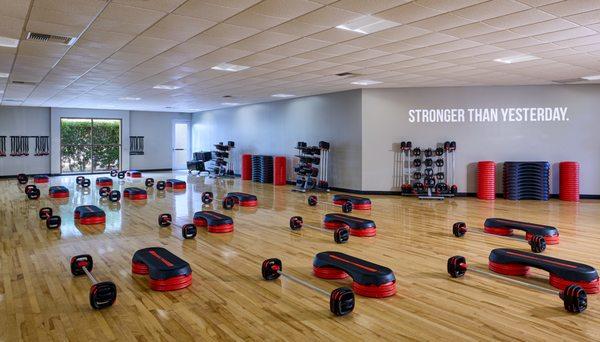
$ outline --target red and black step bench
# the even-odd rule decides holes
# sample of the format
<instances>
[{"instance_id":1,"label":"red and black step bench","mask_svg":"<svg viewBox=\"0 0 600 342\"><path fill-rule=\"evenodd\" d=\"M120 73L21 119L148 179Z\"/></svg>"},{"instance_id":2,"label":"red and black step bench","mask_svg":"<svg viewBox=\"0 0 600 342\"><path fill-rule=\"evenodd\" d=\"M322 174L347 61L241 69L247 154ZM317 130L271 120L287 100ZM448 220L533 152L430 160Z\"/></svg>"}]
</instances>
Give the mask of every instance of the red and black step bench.
<instances>
[{"instance_id":1,"label":"red and black step bench","mask_svg":"<svg viewBox=\"0 0 600 342\"><path fill-rule=\"evenodd\" d=\"M34 178L34 183L39 184L48 183L49 181L49 177L46 175L36 175L32 178Z\"/></svg>"},{"instance_id":2,"label":"red and black step bench","mask_svg":"<svg viewBox=\"0 0 600 342\"><path fill-rule=\"evenodd\" d=\"M234 223L232 218L217 212L211 211L199 211L194 214L193 221L194 225L201 227L206 227L208 232L215 233L226 233L230 232L234 230Z\"/></svg>"},{"instance_id":3,"label":"red and black step bench","mask_svg":"<svg viewBox=\"0 0 600 342\"><path fill-rule=\"evenodd\" d=\"M126 172L127 177L134 178L142 178L142 173L140 171L134 170L130 170Z\"/></svg>"},{"instance_id":4,"label":"red and black step bench","mask_svg":"<svg viewBox=\"0 0 600 342\"><path fill-rule=\"evenodd\" d=\"M508 236L513 234L513 230L520 230L526 233L525 239L529 241L535 235L539 235L545 237L546 243L550 245L559 243L559 233L556 227L512 220L497 218L487 218L484 223L484 231L491 234Z\"/></svg>"},{"instance_id":5,"label":"red and black step bench","mask_svg":"<svg viewBox=\"0 0 600 342\"><path fill-rule=\"evenodd\" d=\"M339 252L327 251L316 254L313 260L313 271L316 277L327 279L343 279L349 276L353 279L352 289L355 293L367 297L371 297L380 298L392 296L396 293L396 280L392 269Z\"/></svg>"},{"instance_id":6,"label":"red and black step bench","mask_svg":"<svg viewBox=\"0 0 600 342\"><path fill-rule=\"evenodd\" d=\"M98 177L96 180L96 186L103 187L111 187L113 186L113 182L111 178L105 177Z\"/></svg>"},{"instance_id":7,"label":"red and black step bench","mask_svg":"<svg viewBox=\"0 0 600 342\"><path fill-rule=\"evenodd\" d=\"M149 275L149 285L152 290L159 291L169 291L182 289L192 284L192 269L188 263L164 248L160 247L151 247L137 250L132 257L132 274Z\"/></svg>"},{"instance_id":8,"label":"red and black step bench","mask_svg":"<svg viewBox=\"0 0 600 342\"><path fill-rule=\"evenodd\" d=\"M106 222L106 216L104 211L98 207L94 205L85 205L76 207L74 214L74 219L79 221L80 224L86 225L101 224Z\"/></svg>"},{"instance_id":9,"label":"red and black step bench","mask_svg":"<svg viewBox=\"0 0 600 342\"><path fill-rule=\"evenodd\" d=\"M549 272L549 284L561 290L572 284L580 285L587 293L593 294L600 292L598 273L595 268L584 264L574 262L532 253L512 249L500 248L491 251L489 257L489 269L494 272L507 275L518 276L522 276L528 274L530 267L541 269Z\"/></svg>"},{"instance_id":10,"label":"red and black step bench","mask_svg":"<svg viewBox=\"0 0 600 342\"><path fill-rule=\"evenodd\" d=\"M240 192L230 192L226 194L226 197L231 197L234 199L234 203L240 205L238 206L251 207L257 206L258 202L257 201L257 197L254 195L246 193Z\"/></svg>"},{"instance_id":11,"label":"red and black step bench","mask_svg":"<svg viewBox=\"0 0 600 342\"><path fill-rule=\"evenodd\" d=\"M376 226L374 221L344 214L334 213L329 213L324 216L323 224L325 228L334 229L346 226L350 229L350 234L354 236L370 237L376 235Z\"/></svg>"},{"instance_id":12,"label":"red and black step bench","mask_svg":"<svg viewBox=\"0 0 600 342\"><path fill-rule=\"evenodd\" d=\"M49 197L52 198L68 198L69 196L69 189L64 186L53 186L49 187Z\"/></svg>"},{"instance_id":13,"label":"red and black step bench","mask_svg":"<svg viewBox=\"0 0 600 342\"><path fill-rule=\"evenodd\" d=\"M181 180L175 179L167 179L166 182L165 186L174 190L182 190L186 189L186 182Z\"/></svg>"},{"instance_id":14,"label":"red and black step bench","mask_svg":"<svg viewBox=\"0 0 600 342\"><path fill-rule=\"evenodd\" d=\"M132 200L143 200L147 199L147 191L143 189L136 187L129 187L124 189L123 193L124 197L129 199Z\"/></svg>"},{"instance_id":15,"label":"red and black step bench","mask_svg":"<svg viewBox=\"0 0 600 342\"><path fill-rule=\"evenodd\" d=\"M333 196L333 203L337 205L343 205L347 202L352 202L353 209L360 210L371 210L372 204L370 199L365 197L360 197L342 194L337 194Z\"/></svg>"}]
</instances>

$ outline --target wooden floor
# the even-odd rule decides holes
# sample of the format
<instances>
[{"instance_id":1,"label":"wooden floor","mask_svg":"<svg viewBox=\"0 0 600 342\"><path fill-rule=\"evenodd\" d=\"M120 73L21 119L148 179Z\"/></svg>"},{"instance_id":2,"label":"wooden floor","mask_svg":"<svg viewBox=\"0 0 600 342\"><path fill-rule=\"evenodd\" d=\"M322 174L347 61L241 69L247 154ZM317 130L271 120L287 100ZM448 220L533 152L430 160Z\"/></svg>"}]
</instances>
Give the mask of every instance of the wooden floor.
<instances>
[{"instance_id":1,"label":"wooden floor","mask_svg":"<svg viewBox=\"0 0 600 342\"><path fill-rule=\"evenodd\" d=\"M348 244L336 246L330 235L308 229L300 233L289 232L289 216L302 215L306 224L319 225L325 212L339 212L339 208L308 207L305 194L292 193L289 188L232 180L213 180L180 173L173 176L188 182L188 190L180 194L151 192L145 205L124 200L118 205L99 204L99 197L93 185L88 194L74 188L74 177L54 177L50 185L64 185L71 189L71 198L63 202L48 199L46 185L41 186L42 198L37 201L28 201L14 179L0 180L0 341L33 340L84 341L133 340L297 340L456 340L600 340L600 296L590 295L588 310L579 316L567 313L558 297L471 272L461 279L450 279L445 270L447 257L458 254L466 256L471 267L486 268L489 251L494 248L507 247L529 250L524 242L473 234L461 239L452 236L450 229L453 222L463 219L473 230L482 226L485 217L501 217L558 226L561 234L560 245L547 247L546 255L578 261L599 267L598 248L600 244L600 201L565 202L505 201L486 202L470 198L449 199L443 202L429 202L391 196L370 196L374 207L371 212L354 211L353 215L374 219L377 225L377 236L373 238L351 237ZM270 282L262 280L260 270L262 259L280 257L287 272L329 290L351 282L321 280L311 275L313 255L326 250L340 251L392 268L396 274L398 291L395 296L384 299L357 297L356 310L349 316L335 317L328 311L328 298L285 279ZM235 219L235 232L228 234L210 234L201 230L195 240L183 241L177 228L158 228L156 221L159 213L171 212L178 224L190 223L194 212L201 209L200 193L209 189L219 198L227 191L243 191L258 195L258 209L238 208L226 213ZM146 277L131 274L131 257L136 250L152 246L162 246L189 262L193 270L193 285L185 289L172 292L156 292L149 289ZM118 300L111 308L95 312L88 304L89 281L84 277L75 278L70 275L68 260L74 254L90 253L95 260L94 273L99 280L112 280L118 287ZM106 226L76 227L73 222L73 209L81 204L97 204L107 212ZM49 231L36 215L42 206L50 206L64 218L60 230ZM547 274L535 272L527 281L547 287ZM160 179L173 178L171 173L143 175ZM329 202L332 195L320 194L320 203ZM132 182L115 186L122 189Z\"/></svg>"}]
</instances>

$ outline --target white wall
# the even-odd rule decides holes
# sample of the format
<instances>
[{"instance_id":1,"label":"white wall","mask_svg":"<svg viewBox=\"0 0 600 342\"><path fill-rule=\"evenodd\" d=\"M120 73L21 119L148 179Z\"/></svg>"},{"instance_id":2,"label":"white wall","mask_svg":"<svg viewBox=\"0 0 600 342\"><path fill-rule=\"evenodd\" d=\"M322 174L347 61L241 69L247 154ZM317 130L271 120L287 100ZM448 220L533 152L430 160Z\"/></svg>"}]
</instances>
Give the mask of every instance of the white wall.
<instances>
[{"instance_id":1,"label":"white wall","mask_svg":"<svg viewBox=\"0 0 600 342\"><path fill-rule=\"evenodd\" d=\"M480 87L373 89L363 90L362 137L363 190L374 190L391 191L393 183L393 159L392 144L410 140L414 146L431 146L439 142L453 140L457 142L456 163L456 181L460 192L476 192L476 162L481 160L508 161L548 161L554 164L561 161L572 160L580 162L580 190L582 194L600 194L600 153L600 85L578 85L556 86ZM409 123L408 110L416 108L459 108L552 107L568 107L568 122L480 122L432 123ZM552 193L558 193L558 175L557 166L553 165ZM501 168L499 178L497 186L501 185Z\"/></svg>"},{"instance_id":2,"label":"white wall","mask_svg":"<svg viewBox=\"0 0 600 342\"><path fill-rule=\"evenodd\" d=\"M129 134L130 130L129 121L129 111L117 110L87 109L61 108L51 108L50 112L51 152L51 163L50 172L53 174L58 174L61 172L60 149L60 118L90 118L117 119L121 119L121 139L122 143L121 160L121 169L125 170L129 168Z\"/></svg>"},{"instance_id":3,"label":"white wall","mask_svg":"<svg viewBox=\"0 0 600 342\"><path fill-rule=\"evenodd\" d=\"M229 108L193 114L192 141L193 151L209 151L214 149L213 144L233 140L237 144L234 152L235 172L240 173L240 155L247 153L253 154L282 155L288 157L287 174L290 180L293 176L292 158L297 152L294 148L298 141L305 141L309 144L317 144L320 139L331 142L329 181L330 186L342 188L361 189L361 91L349 91L343 92Z\"/></svg>"},{"instance_id":4,"label":"white wall","mask_svg":"<svg viewBox=\"0 0 600 342\"><path fill-rule=\"evenodd\" d=\"M135 136L144 136L144 155L134 155L130 156L130 165L132 169L144 170L163 169L171 169L172 165L172 141L173 137L172 128L172 121L178 120L191 122L192 115L187 113L153 112L131 111L130 116L130 135ZM129 141L127 141L127 147L129 147Z\"/></svg>"},{"instance_id":5,"label":"white wall","mask_svg":"<svg viewBox=\"0 0 600 342\"><path fill-rule=\"evenodd\" d=\"M31 138L29 142L30 152L30 156L14 157L9 156L10 152L10 136L50 136L50 112L49 108L20 107L12 107L2 106L0 109L0 136L6 136L6 157L0 157L0 176L15 175L20 173L35 174L47 174L50 170L50 156L34 156L35 150L35 140Z\"/></svg>"}]
</instances>

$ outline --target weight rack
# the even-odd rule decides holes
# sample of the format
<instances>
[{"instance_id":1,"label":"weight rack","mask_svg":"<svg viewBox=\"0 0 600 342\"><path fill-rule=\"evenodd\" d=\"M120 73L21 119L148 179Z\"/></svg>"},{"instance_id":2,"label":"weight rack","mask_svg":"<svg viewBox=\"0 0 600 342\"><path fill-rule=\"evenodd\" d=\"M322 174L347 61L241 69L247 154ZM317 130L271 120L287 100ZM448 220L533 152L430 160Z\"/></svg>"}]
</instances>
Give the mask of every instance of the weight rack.
<instances>
[{"instance_id":1,"label":"weight rack","mask_svg":"<svg viewBox=\"0 0 600 342\"><path fill-rule=\"evenodd\" d=\"M436 144L436 148L425 148L413 147L411 141L405 142L400 142L400 156L397 160L400 164L401 192L403 196L417 196L421 199L429 199L442 200L446 197L454 197L457 192L457 188L454 182L455 155L456 145L455 141ZM453 185L448 186L448 182Z\"/></svg>"},{"instance_id":2,"label":"weight rack","mask_svg":"<svg viewBox=\"0 0 600 342\"><path fill-rule=\"evenodd\" d=\"M226 146L222 141L214 145L216 150L212 151L213 157L213 167L209 169L211 179L212 178L235 178L234 171L232 153L235 147L235 143L229 140Z\"/></svg>"},{"instance_id":3,"label":"weight rack","mask_svg":"<svg viewBox=\"0 0 600 342\"><path fill-rule=\"evenodd\" d=\"M144 155L144 136L130 136L130 155Z\"/></svg>"},{"instance_id":4,"label":"weight rack","mask_svg":"<svg viewBox=\"0 0 600 342\"><path fill-rule=\"evenodd\" d=\"M5 157L6 155L6 136L0 136L0 157Z\"/></svg>"},{"instance_id":5,"label":"weight rack","mask_svg":"<svg viewBox=\"0 0 600 342\"><path fill-rule=\"evenodd\" d=\"M308 146L306 142L299 142L294 148L298 150L297 158L299 158L299 163L293 168L296 175L296 186L291 190L296 192L318 191L329 192L328 175L328 164L330 148L330 142L320 141L317 146Z\"/></svg>"},{"instance_id":6,"label":"weight rack","mask_svg":"<svg viewBox=\"0 0 600 342\"><path fill-rule=\"evenodd\" d=\"M50 154L49 143L49 136L10 136L10 156L20 157L21 156L29 156L29 138L35 138L35 152L34 156L46 156ZM0 157L6 156L6 136L0 136Z\"/></svg>"}]
</instances>

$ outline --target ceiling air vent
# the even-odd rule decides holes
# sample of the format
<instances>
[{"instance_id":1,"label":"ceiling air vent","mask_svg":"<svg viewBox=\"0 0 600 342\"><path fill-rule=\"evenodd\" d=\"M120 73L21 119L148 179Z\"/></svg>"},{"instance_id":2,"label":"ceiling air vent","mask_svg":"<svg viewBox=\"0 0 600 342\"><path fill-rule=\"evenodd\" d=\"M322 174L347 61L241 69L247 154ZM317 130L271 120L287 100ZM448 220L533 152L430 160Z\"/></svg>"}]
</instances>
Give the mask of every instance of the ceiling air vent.
<instances>
[{"instance_id":1,"label":"ceiling air vent","mask_svg":"<svg viewBox=\"0 0 600 342\"><path fill-rule=\"evenodd\" d=\"M355 73L349 72L344 72L336 74L336 76L344 77L348 76L353 77L358 76L360 75Z\"/></svg>"},{"instance_id":2,"label":"ceiling air vent","mask_svg":"<svg viewBox=\"0 0 600 342\"><path fill-rule=\"evenodd\" d=\"M73 45L77 39L73 37L61 36L32 32L28 32L27 37L26 35L26 40L32 40L36 41L43 42L57 43L67 45Z\"/></svg>"},{"instance_id":3,"label":"ceiling air vent","mask_svg":"<svg viewBox=\"0 0 600 342\"><path fill-rule=\"evenodd\" d=\"M15 80L11 81L12 84L25 85L34 85L38 84L36 82L22 81L13 81Z\"/></svg>"}]
</instances>

